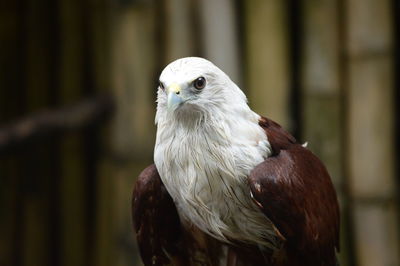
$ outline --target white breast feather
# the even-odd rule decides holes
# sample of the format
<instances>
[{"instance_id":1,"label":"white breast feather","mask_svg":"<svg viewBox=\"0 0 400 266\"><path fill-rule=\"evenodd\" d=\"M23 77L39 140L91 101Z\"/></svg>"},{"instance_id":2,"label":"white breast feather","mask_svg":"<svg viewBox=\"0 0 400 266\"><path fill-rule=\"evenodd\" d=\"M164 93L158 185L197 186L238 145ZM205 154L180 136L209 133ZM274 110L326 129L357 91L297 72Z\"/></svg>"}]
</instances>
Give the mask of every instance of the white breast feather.
<instances>
[{"instance_id":1,"label":"white breast feather","mask_svg":"<svg viewBox=\"0 0 400 266\"><path fill-rule=\"evenodd\" d=\"M270 246L270 242L265 240L273 241L275 234L269 222L252 201L246 179L252 169L271 154L270 146L263 130L258 124L259 116L250 110L246 117L236 117L231 120L216 120L209 117L203 119L196 127L190 128L178 122L166 122L158 121L158 130L155 151L155 163L165 186L177 205L178 211L182 218L193 223L204 231L223 241L230 239Z\"/></svg>"}]
</instances>

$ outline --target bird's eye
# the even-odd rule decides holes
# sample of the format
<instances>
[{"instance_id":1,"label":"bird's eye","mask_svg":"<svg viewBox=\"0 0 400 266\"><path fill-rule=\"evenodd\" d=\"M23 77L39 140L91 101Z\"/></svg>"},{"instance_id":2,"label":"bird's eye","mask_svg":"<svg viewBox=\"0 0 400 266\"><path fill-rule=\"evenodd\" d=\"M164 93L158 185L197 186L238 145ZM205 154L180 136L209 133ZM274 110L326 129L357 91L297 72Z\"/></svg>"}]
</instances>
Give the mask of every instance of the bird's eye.
<instances>
[{"instance_id":1,"label":"bird's eye","mask_svg":"<svg viewBox=\"0 0 400 266\"><path fill-rule=\"evenodd\" d=\"M204 88L206 84L206 81L204 77L200 77L198 78L193 81L193 85L196 89L200 90Z\"/></svg>"},{"instance_id":2,"label":"bird's eye","mask_svg":"<svg viewBox=\"0 0 400 266\"><path fill-rule=\"evenodd\" d=\"M159 87L163 90L165 90L165 88L164 84L160 81L159 82Z\"/></svg>"}]
</instances>

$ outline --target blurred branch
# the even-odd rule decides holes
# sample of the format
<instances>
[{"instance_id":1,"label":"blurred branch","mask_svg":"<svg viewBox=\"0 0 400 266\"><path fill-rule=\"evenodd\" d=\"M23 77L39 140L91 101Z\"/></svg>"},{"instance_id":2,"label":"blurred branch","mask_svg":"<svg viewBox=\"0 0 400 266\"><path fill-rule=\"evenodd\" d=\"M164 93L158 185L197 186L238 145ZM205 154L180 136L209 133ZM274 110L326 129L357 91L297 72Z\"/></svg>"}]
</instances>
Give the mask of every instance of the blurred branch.
<instances>
[{"instance_id":1,"label":"blurred branch","mask_svg":"<svg viewBox=\"0 0 400 266\"><path fill-rule=\"evenodd\" d=\"M76 105L54 110L45 110L22 119L6 126L0 127L0 153L15 147L26 143L34 139L45 137L67 131L76 130L91 126L103 121L105 119L112 113L114 106L112 98L107 95L84 100Z\"/></svg>"}]
</instances>

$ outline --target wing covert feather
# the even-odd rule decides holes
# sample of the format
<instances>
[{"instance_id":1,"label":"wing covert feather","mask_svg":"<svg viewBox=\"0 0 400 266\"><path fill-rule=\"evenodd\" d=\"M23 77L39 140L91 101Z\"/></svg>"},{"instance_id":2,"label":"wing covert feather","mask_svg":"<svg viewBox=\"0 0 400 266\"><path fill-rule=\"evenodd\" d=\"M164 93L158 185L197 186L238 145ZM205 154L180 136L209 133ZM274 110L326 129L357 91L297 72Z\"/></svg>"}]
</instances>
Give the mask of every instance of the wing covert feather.
<instances>
[{"instance_id":1,"label":"wing covert feather","mask_svg":"<svg viewBox=\"0 0 400 266\"><path fill-rule=\"evenodd\" d=\"M304 265L336 265L335 247L339 251L339 209L335 191L327 171L323 164L313 153L296 142L294 138L277 124L263 117L259 124L264 128L273 149L273 155L254 168L249 177L249 185L254 198L260 208L286 239L285 245L287 249L297 261L303 261Z\"/></svg>"}]
</instances>

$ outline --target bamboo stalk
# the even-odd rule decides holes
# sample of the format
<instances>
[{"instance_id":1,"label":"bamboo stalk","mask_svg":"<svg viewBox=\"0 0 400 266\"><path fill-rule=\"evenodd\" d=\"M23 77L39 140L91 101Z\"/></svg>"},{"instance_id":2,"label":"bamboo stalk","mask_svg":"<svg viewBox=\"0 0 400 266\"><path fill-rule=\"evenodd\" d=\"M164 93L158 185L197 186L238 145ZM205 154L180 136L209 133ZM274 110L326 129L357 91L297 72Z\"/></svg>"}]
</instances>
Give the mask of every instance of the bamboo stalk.
<instances>
[{"instance_id":1,"label":"bamboo stalk","mask_svg":"<svg viewBox=\"0 0 400 266\"><path fill-rule=\"evenodd\" d=\"M97 156L94 167L96 174L95 178L96 186L94 190L95 198L94 197L95 209L93 215L96 222L93 228L93 234L92 245L93 243L92 265L103 266L114 265L114 261L113 257L114 253L113 224L113 210L113 179L112 181L113 172L107 152L109 148L110 130L108 122L107 127L102 129L98 141L99 149L96 153ZM111 83L111 37L112 16L115 14L115 6L109 0L89 0L88 2L91 12L91 22L88 28L90 35L89 37L91 41L88 47L91 54L91 62L92 70L94 74L93 81L95 93L110 93Z\"/></svg>"},{"instance_id":2,"label":"bamboo stalk","mask_svg":"<svg viewBox=\"0 0 400 266\"><path fill-rule=\"evenodd\" d=\"M399 265L399 245L397 221L398 210L394 200L396 196L394 166L394 108L392 100L393 94L393 41L391 21L392 12L390 0L376 1L352 0L345 2L347 27L346 44L348 60L347 67L348 93L347 97L348 111L347 131L348 137L349 179L350 190L354 208L353 220L355 233L356 252L357 260L360 265Z\"/></svg>"},{"instance_id":3,"label":"bamboo stalk","mask_svg":"<svg viewBox=\"0 0 400 266\"><path fill-rule=\"evenodd\" d=\"M326 1L302 1L303 19L302 50L302 105L302 138L309 143L308 147L319 156L326 166L336 188L340 203L342 220L341 229L341 248L340 259L341 265L348 265L349 237L346 228L346 217L347 201L343 189L344 184L343 171L344 142L343 137L343 106L341 88L342 81L339 70L339 60L341 55L339 33L339 8L338 1L324 0Z\"/></svg>"},{"instance_id":4,"label":"bamboo stalk","mask_svg":"<svg viewBox=\"0 0 400 266\"><path fill-rule=\"evenodd\" d=\"M193 25L194 23L191 11L191 1L183 0L165 0L165 9L161 11L165 14L165 27L160 20L159 25L164 33L165 43L165 61L162 63L165 65L179 58L191 56L194 56L195 48L196 36Z\"/></svg>"},{"instance_id":5,"label":"bamboo stalk","mask_svg":"<svg viewBox=\"0 0 400 266\"><path fill-rule=\"evenodd\" d=\"M51 263L53 253L55 245L50 243L51 235L51 214L50 210L52 201L50 191L54 169L53 158L52 141L48 139L39 145L32 146L31 149L21 149L19 165L21 168L20 173L22 174L20 191L22 192L21 199L23 205L22 212L22 227L18 230L21 230L23 247L19 250L23 265L45 265ZM51 57L51 29L48 25L50 20L50 5L39 5L34 1L24 1L25 9L24 15L19 19L25 24L24 26L27 30L20 33L26 35L26 49L24 55L25 74L24 95L20 95L24 100L25 103L23 107L26 112L32 112L49 105L51 100L50 87L51 74L52 72L50 65Z\"/></svg>"},{"instance_id":6,"label":"bamboo stalk","mask_svg":"<svg viewBox=\"0 0 400 266\"><path fill-rule=\"evenodd\" d=\"M289 113L289 88L290 84L288 35L288 20L286 6L286 1L276 0L244 1L245 23L245 65L247 66L246 75L246 88L249 92L249 102L253 109L258 113L267 116L279 123L287 129L291 127Z\"/></svg>"},{"instance_id":7,"label":"bamboo stalk","mask_svg":"<svg viewBox=\"0 0 400 266\"><path fill-rule=\"evenodd\" d=\"M155 111L154 104L158 83L156 71L157 67L155 63L158 60L155 57L156 42L155 35L156 30L155 25L156 20L155 15L155 5L150 3L145 5L135 5L121 10L115 23L115 30L112 37L113 41L112 54L112 79L113 91L118 108L115 114L111 132L112 144L112 149L120 156L129 157L139 155L138 158L147 157L152 157L152 148L155 135L154 120Z\"/></svg>"},{"instance_id":8,"label":"bamboo stalk","mask_svg":"<svg viewBox=\"0 0 400 266\"><path fill-rule=\"evenodd\" d=\"M79 131L64 137L60 145L60 161L61 174L59 188L60 192L61 248L60 254L61 258L61 265L75 265L80 266L87 265L88 241L86 233L87 223L92 222L86 220L86 193L88 189L86 182L85 169L85 145L83 137ZM79 1L62 0L59 4L60 20L60 37L62 41L59 74L59 103L64 104L72 103L82 97L85 76L84 67L85 60L83 31L84 25L84 11Z\"/></svg>"},{"instance_id":9,"label":"bamboo stalk","mask_svg":"<svg viewBox=\"0 0 400 266\"><path fill-rule=\"evenodd\" d=\"M201 38L193 37L197 40L202 43L202 53L204 57L210 60L228 74L232 80L240 86L242 85L242 75L240 65L239 49L238 40L239 41L237 27L238 23L235 8L234 1L226 0L212 1L214 0L202 0L197 2L199 6L200 14L200 24Z\"/></svg>"},{"instance_id":10,"label":"bamboo stalk","mask_svg":"<svg viewBox=\"0 0 400 266\"><path fill-rule=\"evenodd\" d=\"M132 189L135 179L143 168L143 164L151 164L155 135L154 117L155 113L155 99L158 82L157 64L160 60L156 56L161 54L155 51L161 47L156 44L157 23L156 2L140 3L118 9L112 37L112 78L113 90L117 106L110 132L110 158L108 166L112 169L112 193L113 197L112 204L112 216L114 217L112 225L112 239L113 243L112 252L114 260L112 265L121 266L139 264L139 260L131 222L130 206Z\"/></svg>"},{"instance_id":11,"label":"bamboo stalk","mask_svg":"<svg viewBox=\"0 0 400 266\"><path fill-rule=\"evenodd\" d=\"M1 54L0 61L0 86L5 89L0 89L0 123L4 123L21 114L23 110L20 108L21 98L17 97L23 85L23 81L19 75L23 72L21 68L22 47L20 31L21 26L20 19L21 14L17 2L14 1L5 3L0 10L0 24L6 26L0 27L0 40L3 51L9 51ZM15 265L21 261L17 249L20 248L21 242L20 236L21 232L20 223L21 209L20 202L21 202L19 190L20 186L20 177L17 171L18 167L18 160L14 155L0 161L0 218L0 257L0 265Z\"/></svg>"}]
</instances>

